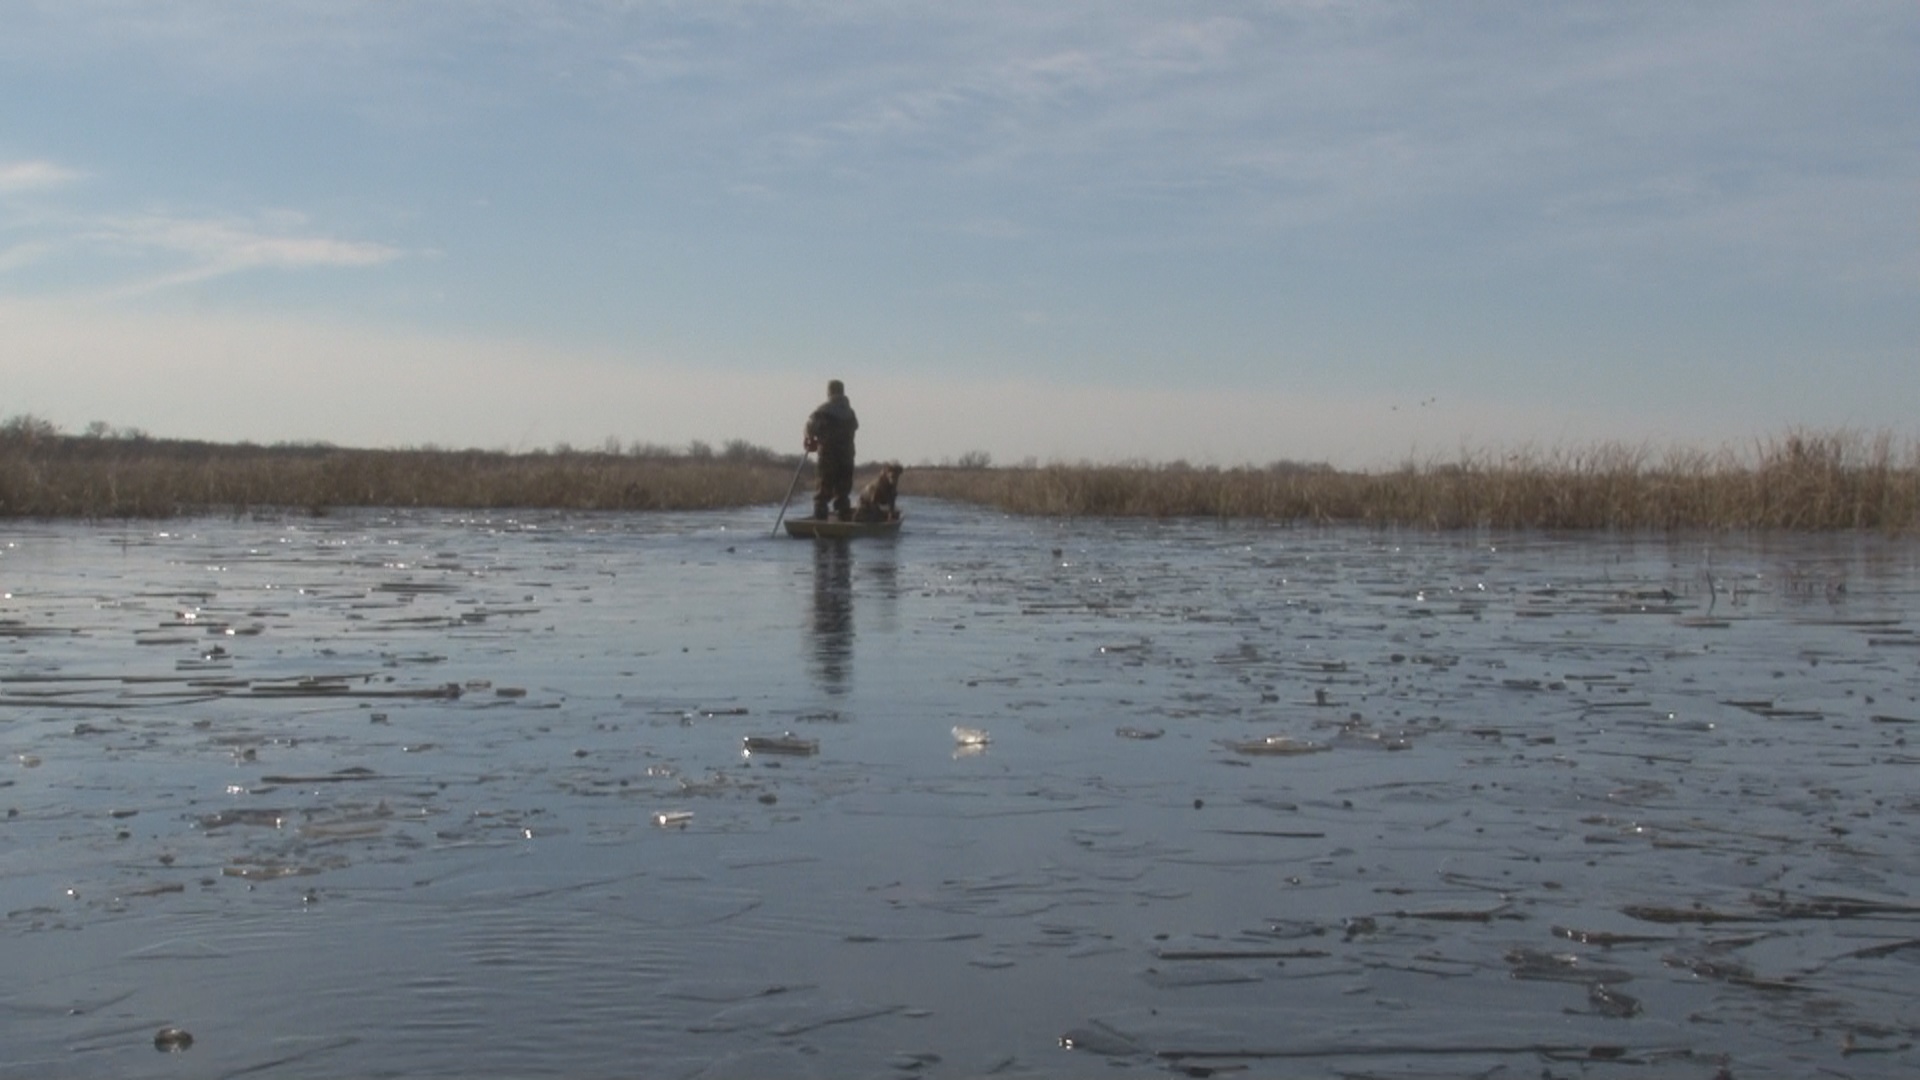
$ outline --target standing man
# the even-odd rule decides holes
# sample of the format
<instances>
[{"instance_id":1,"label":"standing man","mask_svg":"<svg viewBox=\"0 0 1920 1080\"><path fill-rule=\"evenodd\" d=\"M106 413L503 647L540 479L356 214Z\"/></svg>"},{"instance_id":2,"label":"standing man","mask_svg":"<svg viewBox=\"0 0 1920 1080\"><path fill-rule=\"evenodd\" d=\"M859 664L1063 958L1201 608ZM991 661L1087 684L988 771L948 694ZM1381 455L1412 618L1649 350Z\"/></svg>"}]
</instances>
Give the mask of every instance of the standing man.
<instances>
[{"instance_id":1,"label":"standing man","mask_svg":"<svg viewBox=\"0 0 1920 1080\"><path fill-rule=\"evenodd\" d=\"M838 520L851 520L850 494L853 482L855 443L858 420L845 393L843 383L836 378L828 383L828 400L811 413L805 427L804 447L809 452L818 452L817 469L818 485L815 493L813 517L817 520L826 520L830 504Z\"/></svg>"}]
</instances>

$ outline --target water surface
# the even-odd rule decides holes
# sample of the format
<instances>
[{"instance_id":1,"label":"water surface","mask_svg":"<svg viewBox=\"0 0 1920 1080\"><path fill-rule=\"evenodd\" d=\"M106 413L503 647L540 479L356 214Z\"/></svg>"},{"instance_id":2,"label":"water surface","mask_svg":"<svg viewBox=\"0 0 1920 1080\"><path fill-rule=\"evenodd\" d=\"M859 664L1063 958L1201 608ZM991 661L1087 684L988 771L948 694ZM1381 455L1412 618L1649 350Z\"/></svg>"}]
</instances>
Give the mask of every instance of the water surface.
<instances>
[{"instance_id":1,"label":"water surface","mask_svg":"<svg viewBox=\"0 0 1920 1080\"><path fill-rule=\"evenodd\" d=\"M9 525L0 551L0 1076L864 1076L1365 1075L1907 1076L1920 1067L1911 987L1920 968L1915 724L1920 722L1920 549L1886 538L1461 534L1182 523L1023 520L917 499L898 541L815 544L768 537L772 514L457 516L439 513L121 525ZM788 737L791 753L743 753L743 739ZM191 1032L190 1048L156 1051L164 1027Z\"/></svg>"}]
</instances>

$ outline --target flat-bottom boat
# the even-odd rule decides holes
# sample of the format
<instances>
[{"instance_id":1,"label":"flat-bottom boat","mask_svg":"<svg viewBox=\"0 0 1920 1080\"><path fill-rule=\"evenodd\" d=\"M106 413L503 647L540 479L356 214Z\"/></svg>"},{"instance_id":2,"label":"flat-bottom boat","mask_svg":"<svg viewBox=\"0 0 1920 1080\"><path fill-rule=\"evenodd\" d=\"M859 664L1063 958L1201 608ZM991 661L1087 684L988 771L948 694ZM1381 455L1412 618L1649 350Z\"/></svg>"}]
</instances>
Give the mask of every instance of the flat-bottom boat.
<instances>
[{"instance_id":1,"label":"flat-bottom boat","mask_svg":"<svg viewBox=\"0 0 1920 1080\"><path fill-rule=\"evenodd\" d=\"M783 522L789 537L820 539L846 539L868 537L892 537L898 535L902 522L901 517L897 516L889 520L869 522L806 518L788 518Z\"/></svg>"}]
</instances>

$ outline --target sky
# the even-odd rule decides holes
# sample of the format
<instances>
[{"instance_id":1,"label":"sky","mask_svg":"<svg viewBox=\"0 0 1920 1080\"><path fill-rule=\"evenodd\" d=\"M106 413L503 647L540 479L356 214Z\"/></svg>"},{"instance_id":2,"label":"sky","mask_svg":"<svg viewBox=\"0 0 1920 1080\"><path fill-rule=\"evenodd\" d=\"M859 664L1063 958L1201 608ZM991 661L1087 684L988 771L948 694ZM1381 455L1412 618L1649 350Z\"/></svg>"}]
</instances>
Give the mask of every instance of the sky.
<instances>
[{"instance_id":1,"label":"sky","mask_svg":"<svg viewBox=\"0 0 1920 1080\"><path fill-rule=\"evenodd\" d=\"M797 451L804 416L840 377L861 417L860 456L927 463L984 453L997 463L1167 461L1226 466L1296 460L1370 469L1491 452L1613 445L1739 447L1801 430L1920 434L1920 6L1909 0L1606 0L1272 0L1268 2L779 0L0 0L0 413L190 439L510 449L731 441Z\"/></svg>"}]
</instances>

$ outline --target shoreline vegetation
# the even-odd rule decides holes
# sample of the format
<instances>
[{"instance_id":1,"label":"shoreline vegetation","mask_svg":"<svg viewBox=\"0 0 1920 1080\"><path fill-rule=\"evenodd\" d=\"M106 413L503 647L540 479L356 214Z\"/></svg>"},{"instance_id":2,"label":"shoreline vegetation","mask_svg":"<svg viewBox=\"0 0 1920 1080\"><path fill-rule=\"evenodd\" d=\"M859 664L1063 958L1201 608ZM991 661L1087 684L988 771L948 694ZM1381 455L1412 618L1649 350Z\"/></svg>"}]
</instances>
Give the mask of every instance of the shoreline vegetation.
<instances>
[{"instance_id":1,"label":"shoreline vegetation","mask_svg":"<svg viewBox=\"0 0 1920 1080\"><path fill-rule=\"evenodd\" d=\"M1364 473L1299 462L1225 468L1174 463L993 465L984 453L968 454L956 465L909 466L901 494L954 499L1025 516L1188 517L1433 528L1867 530L1899 534L1920 528L1920 443L1890 434L1802 430L1715 452L1610 444L1571 450L1484 451ZM121 519L393 507L458 509L701 510L780 502L801 459L738 440L673 448L642 444L518 452L440 449L351 449L322 444L223 444L152 437L96 423L77 436L26 414L0 423L0 518ZM797 503L808 499L809 473L794 491Z\"/></svg>"}]
</instances>

